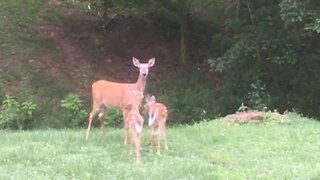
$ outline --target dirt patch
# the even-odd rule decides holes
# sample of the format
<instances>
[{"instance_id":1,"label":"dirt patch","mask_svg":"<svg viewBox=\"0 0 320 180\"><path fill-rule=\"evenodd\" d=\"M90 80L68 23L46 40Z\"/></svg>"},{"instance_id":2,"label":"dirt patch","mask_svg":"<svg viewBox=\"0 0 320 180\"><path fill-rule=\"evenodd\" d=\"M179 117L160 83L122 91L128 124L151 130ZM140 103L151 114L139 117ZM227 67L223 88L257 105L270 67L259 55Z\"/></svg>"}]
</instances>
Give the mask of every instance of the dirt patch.
<instances>
[{"instance_id":1,"label":"dirt patch","mask_svg":"<svg viewBox=\"0 0 320 180\"><path fill-rule=\"evenodd\" d=\"M285 114L281 114L277 112L272 112L254 111L247 111L243 112L237 112L234 114L230 114L225 117L225 119L233 123L241 123L239 124L253 122L260 123L264 123L268 121L279 122L277 123L286 124L290 124L291 122Z\"/></svg>"},{"instance_id":2,"label":"dirt patch","mask_svg":"<svg viewBox=\"0 0 320 180\"><path fill-rule=\"evenodd\" d=\"M39 27L39 34L47 37L53 39L54 42L57 50L63 54L63 58L65 63L66 63L67 67L76 68L78 68L83 64L87 63L87 54L84 53L79 46L79 44L76 39L68 37L70 35L67 35L63 28L55 26L48 25L44 25Z\"/></svg>"},{"instance_id":3,"label":"dirt patch","mask_svg":"<svg viewBox=\"0 0 320 180\"><path fill-rule=\"evenodd\" d=\"M97 18L86 15L80 14L75 11L66 11L64 6L56 0L50 0L48 4L54 8L56 8L63 14L69 18L71 23L66 26L61 27L53 25L41 25L38 29L39 35L44 36L53 40L56 49L62 54L58 64L54 58L46 55L42 57L42 66L50 66L54 73L59 73L59 69L65 69L72 72L81 70L83 74L88 80L87 87L94 81L100 79L122 82L135 82L138 76L137 70L132 64L132 56L141 60L141 62L145 62L154 56L156 59L156 64L150 71L148 81L157 81L167 77L167 75L173 73L177 67L178 55L177 46L165 40L161 36L160 32L156 29L152 23L144 20L130 19L118 19L111 22L107 29L102 29ZM70 81L74 81L73 77L69 75Z\"/></svg>"}]
</instances>

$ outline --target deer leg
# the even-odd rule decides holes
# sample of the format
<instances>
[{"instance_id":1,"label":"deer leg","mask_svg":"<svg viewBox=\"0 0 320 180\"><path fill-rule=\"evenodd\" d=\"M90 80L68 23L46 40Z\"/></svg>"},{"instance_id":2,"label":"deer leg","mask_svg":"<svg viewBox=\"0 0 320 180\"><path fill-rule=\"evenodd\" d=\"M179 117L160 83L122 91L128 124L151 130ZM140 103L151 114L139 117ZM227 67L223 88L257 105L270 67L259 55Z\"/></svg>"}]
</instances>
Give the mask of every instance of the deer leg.
<instances>
[{"instance_id":1,"label":"deer leg","mask_svg":"<svg viewBox=\"0 0 320 180\"><path fill-rule=\"evenodd\" d=\"M124 128L124 143L126 146L128 139L129 126L128 123L129 123L127 118L128 114L128 111L127 110L123 110L123 114Z\"/></svg>"},{"instance_id":2,"label":"deer leg","mask_svg":"<svg viewBox=\"0 0 320 180\"><path fill-rule=\"evenodd\" d=\"M157 149L157 155L160 155L160 151L161 137L162 133L160 128L161 128L160 124L159 127L157 128L159 128L158 132L159 132L157 136L157 142L158 140Z\"/></svg>"},{"instance_id":3,"label":"deer leg","mask_svg":"<svg viewBox=\"0 0 320 180\"><path fill-rule=\"evenodd\" d=\"M152 152L154 135L154 127L153 124L150 128L150 133L148 142L149 148L149 152Z\"/></svg>"},{"instance_id":4,"label":"deer leg","mask_svg":"<svg viewBox=\"0 0 320 180\"><path fill-rule=\"evenodd\" d=\"M135 143L136 151L136 163L139 164L140 162L140 138L141 136L140 135L136 135Z\"/></svg>"},{"instance_id":5,"label":"deer leg","mask_svg":"<svg viewBox=\"0 0 320 180\"><path fill-rule=\"evenodd\" d=\"M168 148L166 136L166 126L164 122L163 129L163 137L164 141L165 149L168 150Z\"/></svg>"},{"instance_id":6,"label":"deer leg","mask_svg":"<svg viewBox=\"0 0 320 180\"><path fill-rule=\"evenodd\" d=\"M92 110L89 115L88 126L86 134L86 140L88 140L90 132L91 126L93 119L94 118L96 114L99 109L99 106L98 106L94 104L93 103L93 107Z\"/></svg>"},{"instance_id":7,"label":"deer leg","mask_svg":"<svg viewBox=\"0 0 320 180\"><path fill-rule=\"evenodd\" d=\"M158 134L158 138L157 151L157 155L161 156L159 155L161 155L160 150L160 146L161 134Z\"/></svg>"},{"instance_id":8,"label":"deer leg","mask_svg":"<svg viewBox=\"0 0 320 180\"><path fill-rule=\"evenodd\" d=\"M95 115L95 111L93 109L90 113L89 117L88 126L86 134L86 140L88 140L90 132L92 120L93 120L93 116Z\"/></svg>"},{"instance_id":9,"label":"deer leg","mask_svg":"<svg viewBox=\"0 0 320 180\"><path fill-rule=\"evenodd\" d=\"M148 145L151 145L152 147L154 135L154 128L153 124L150 128L150 133L148 143Z\"/></svg>"},{"instance_id":10,"label":"deer leg","mask_svg":"<svg viewBox=\"0 0 320 180\"><path fill-rule=\"evenodd\" d=\"M98 119L99 119L101 125L102 135L103 141L105 141L106 133L106 131L104 123L103 114L104 116L103 112L100 112L99 115Z\"/></svg>"},{"instance_id":11,"label":"deer leg","mask_svg":"<svg viewBox=\"0 0 320 180\"><path fill-rule=\"evenodd\" d=\"M131 129L130 138L130 149L129 154L131 155L132 154L134 143L133 145L134 139L134 133L133 135L134 131L133 133Z\"/></svg>"}]
</instances>

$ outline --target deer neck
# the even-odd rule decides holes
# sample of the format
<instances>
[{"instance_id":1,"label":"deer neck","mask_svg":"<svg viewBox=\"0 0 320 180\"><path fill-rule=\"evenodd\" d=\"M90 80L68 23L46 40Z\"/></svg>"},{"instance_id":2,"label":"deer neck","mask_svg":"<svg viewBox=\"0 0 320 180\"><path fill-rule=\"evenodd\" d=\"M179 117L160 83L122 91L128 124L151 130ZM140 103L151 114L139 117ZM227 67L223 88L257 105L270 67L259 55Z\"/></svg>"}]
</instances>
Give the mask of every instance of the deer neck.
<instances>
[{"instance_id":1,"label":"deer neck","mask_svg":"<svg viewBox=\"0 0 320 180\"><path fill-rule=\"evenodd\" d=\"M140 75L139 76L139 77L136 83L137 89L142 92L146 91L145 90L146 84L146 77L144 77Z\"/></svg>"}]
</instances>

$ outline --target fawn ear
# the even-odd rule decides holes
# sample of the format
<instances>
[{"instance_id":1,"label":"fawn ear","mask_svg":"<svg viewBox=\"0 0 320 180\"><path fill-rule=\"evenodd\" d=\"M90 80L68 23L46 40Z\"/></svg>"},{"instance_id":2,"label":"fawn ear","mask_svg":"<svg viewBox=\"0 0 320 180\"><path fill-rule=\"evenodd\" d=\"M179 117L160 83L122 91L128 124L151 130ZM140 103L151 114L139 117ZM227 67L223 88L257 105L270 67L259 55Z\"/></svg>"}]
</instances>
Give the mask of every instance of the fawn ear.
<instances>
[{"instance_id":1,"label":"fawn ear","mask_svg":"<svg viewBox=\"0 0 320 180\"><path fill-rule=\"evenodd\" d=\"M138 59L134 57L132 59L134 66L139 67L140 67L140 63Z\"/></svg>"},{"instance_id":2,"label":"fawn ear","mask_svg":"<svg viewBox=\"0 0 320 180\"><path fill-rule=\"evenodd\" d=\"M155 102L156 100L155 96L151 96L150 100Z\"/></svg>"},{"instance_id":3,"label":"fawn ear","mask_svg":"<svg viewBox=\"0 0 320 180\"><path fill-rule=\"evenodd\" d=\"M151 67L155 64L155 58L154 57L152 58L148 61L148 66Z\"/></svg>"}]
</instances>

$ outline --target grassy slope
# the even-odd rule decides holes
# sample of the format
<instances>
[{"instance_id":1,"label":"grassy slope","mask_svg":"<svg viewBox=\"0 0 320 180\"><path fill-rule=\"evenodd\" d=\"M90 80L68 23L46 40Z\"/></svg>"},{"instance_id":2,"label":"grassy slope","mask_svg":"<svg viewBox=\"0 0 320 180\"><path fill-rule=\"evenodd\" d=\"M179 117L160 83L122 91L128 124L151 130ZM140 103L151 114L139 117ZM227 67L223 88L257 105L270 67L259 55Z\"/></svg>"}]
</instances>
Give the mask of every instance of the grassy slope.
<instances>
[{"instance_id":1,"label":"grassy slope","mask_svg":"<svg viewBox=\"0 0 320 180\"><path fill-rule=\"evenodd\" d=\"M30 56L42 51L50 46L50 42L46 39L39 37L37 30L39 24L46 23L62 23L63 18L53 9L47 6L47 2L44 0L30 0L26 1L20 0L13 0L9 1L1 1L0 4L0 29L1 55L9 57L13 55L24 56Z\"/></svg>"},{"instance_id":2,"label":"grassy slope","mask_svg":"<svg viewBox=\"0 0 320 180\"><path fill-rule=\"evenodd\" d=\"M79 80L73 84L66 83L66 79L70 78L70 74L74 73L69 67L63 66L64 58L61 50L57 49L56 45L52 39L44 36L39 33L40 27L45 26L64 26L69 24L70 18L59 12L57 8L53 5L48 4L60 1L40 0L14 0L6 1L2 0L0 3L0 99L2 103L4 95L12 94L16 97L17 101L22 102L26 100L31 100L38 105L36 110L37 122L32 123L34 127L61 127L61 122L56 118L60 115L58 102L67 95L70 90L70 86L83 82ZM59 62L63 68L56 70L58 66Z\"/></svg>"},{"instance_id":3,"label":"grassy slope","mask_svg":"<svg viewBox=\"0 0 320 180\"><path fill-rule=\"evenodd\" d=\"M0 1L0 67L1 71L0 78L0 95L12 93L17 90L19 94L23 94L23 92L31 94L35 91L39 92L39 89L32 87L32 83L38 87L48 85L49 83L45 81L50 78L46 70L38 69L30 63L32 62L39 61L38 64L45 63L41 57L44 54L50 55L54 53L57 53L53 43L50 39L40 36L38 32L39 26L43 24L61 24L65 20L52 8L50 8L45 0L30 0L26 1L22 0L12 0L10 1ZM56 89L54 84L51 79L52 89ZM52 90L49 94L53 92Z\"/></svg>"},{"instance_id":4,"label":"grassy slope","mask_svg":"<svg viewBox=\"0 0 320 180\"><path fill-rule=\"evenodd\" d=\"M318 122L291 114L289 118L295 121L290 125L281 125L273 124L261 125L251 124L238 126L217 120L198 124L189 127L183 126L168 129L169 151L164 151L160 157L148 151L146 144L148 130L144 130L142 154L143 163L139 167L135 165L133 156L128 155L128 147L122 145L123 130L108 128L107 143L101 143L101 132L97 129L93 130L89 142L85 142L85 130L51 130L20 132L2 131L0 135L0 179L73 179L197 179L301 179L320 178L320 164L318 158L320 154L320 126Z\"/></svg>"}]
</instances>

